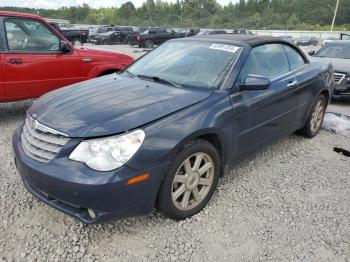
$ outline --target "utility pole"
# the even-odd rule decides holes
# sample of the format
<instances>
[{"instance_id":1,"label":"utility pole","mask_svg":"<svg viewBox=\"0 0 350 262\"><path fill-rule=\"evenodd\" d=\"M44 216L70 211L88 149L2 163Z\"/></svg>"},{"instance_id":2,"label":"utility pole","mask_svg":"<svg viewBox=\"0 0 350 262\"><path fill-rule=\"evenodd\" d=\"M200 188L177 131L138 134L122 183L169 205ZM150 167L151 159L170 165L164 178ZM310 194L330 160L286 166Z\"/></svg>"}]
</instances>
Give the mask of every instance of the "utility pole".
<instances>
[{"instance_id":1,"label":"utility pole","mask_svg":"<svg viewBox=\"0 0 350 262\"><path fill-rule=\"evenodd\" d=\"M183 11L184 1L182 0L180 1L181 7L181 18L180 16L181 24L181 28L183 28Z\"/></svg>"},{"instance_id":2,"label":"utility pole","mask_svg":"<svg viewBox=\"0 0 350 262\"><path fill-rule=\"evenodd\" d=\"M334 26L337 13L338 10L339 0L337 0L336 5L334 12L333 21L332 19L331 31L333 31L333 28Z\"/></svg>"}]
</instances>

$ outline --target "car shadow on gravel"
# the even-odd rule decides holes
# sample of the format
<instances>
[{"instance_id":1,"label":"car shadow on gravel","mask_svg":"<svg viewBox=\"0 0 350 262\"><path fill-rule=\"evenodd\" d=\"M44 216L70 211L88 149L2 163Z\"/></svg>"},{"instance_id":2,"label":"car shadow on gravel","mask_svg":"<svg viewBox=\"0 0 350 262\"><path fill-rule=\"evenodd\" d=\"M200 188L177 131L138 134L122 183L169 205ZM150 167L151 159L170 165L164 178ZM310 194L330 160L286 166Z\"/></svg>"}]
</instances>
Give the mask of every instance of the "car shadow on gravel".
<instances>
[{"instance_id":1,"label":"car shadow on gravel","mask_svg":"<svg viewBox=\"0 0 350 262\"><path fill-rule=\"evenodd\" d=\"M20 121L25 117L26 112L33 102L33 100L26 100L17 102L0 103L0 125L13 123L15 120L15 122Z\"/></svg>"}]
</instances>

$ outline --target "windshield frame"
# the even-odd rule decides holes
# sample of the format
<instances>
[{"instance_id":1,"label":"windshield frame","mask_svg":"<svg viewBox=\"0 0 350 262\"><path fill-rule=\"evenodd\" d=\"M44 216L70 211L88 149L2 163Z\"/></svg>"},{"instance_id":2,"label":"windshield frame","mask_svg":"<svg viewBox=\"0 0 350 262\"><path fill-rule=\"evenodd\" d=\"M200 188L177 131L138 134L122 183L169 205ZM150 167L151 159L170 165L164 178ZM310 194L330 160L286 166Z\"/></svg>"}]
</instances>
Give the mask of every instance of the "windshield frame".
<instances>
[{"instance_id":1,"label":"windshield frame","mask_svg":"<svg viewBox=\"0 0 350 262\"><path fill-rule=\"evenodd\" d=\"M238 41L225 40L219 39L210 39L190 37L188 38L172 39L165 42L165 43L161 44L142 56L136 59L123 70L118 74L123 75L125 72L130 78L130 73L126 73L129 71L129 68L156 50L163 45L167 43L174 42L185 42L189 41L194 42L201 42L232 45L239 47L238 51L234 55L230 62L227 66L226 74L222 77L218 86L214 88L207 88L199 87L188 85L182 85L182 88L193 88L197 89L216 90L220 90L230 88L233 86L229 84L232 74L235 69L237 62L241 56L244 50L246 49L244 44ZM138 76L133 76L136 77Z\"/></svg>"}]
</instances>

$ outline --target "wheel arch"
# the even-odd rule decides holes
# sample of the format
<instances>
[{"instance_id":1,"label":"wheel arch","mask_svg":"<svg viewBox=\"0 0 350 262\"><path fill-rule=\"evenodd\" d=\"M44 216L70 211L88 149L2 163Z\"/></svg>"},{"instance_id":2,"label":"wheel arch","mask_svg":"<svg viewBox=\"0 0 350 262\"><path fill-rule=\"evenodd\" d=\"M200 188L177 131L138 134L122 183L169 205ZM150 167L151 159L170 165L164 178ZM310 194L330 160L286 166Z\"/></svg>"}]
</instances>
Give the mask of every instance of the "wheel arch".
<instances>
[{"instance_id":1,"label":"wheel arch","mask_svg":"<svg viewBox=\"0 0 350 262\"><path fill-rule=\"evenodd\" d=\"M195 132L187 136L178 143L173 149L170 154L169 159L170 160L174 159L178 153L179 152L185 147L189 145L191 141L198 140L204 140L208 142L214 146L218 153L220 157L221 165L222 167L226 164L227 160L228 150L227 145L230 143L224 142L228 140L226 139L224 134L219 130L215 128L206 128L208 129L203 129Z\"/></svg>"},{"instance_id":2,"label":"wheel arch","mask_svg":"<svg viewBox=\"0 0 350 262\"><path fill-rule=\"evenodd\" d=\"M310 114L313 107L313 106L320 95L324 95L326 98L327 103L329 103L331 99L331 95L328 89L324 88L325 89L320 90L317 95L316 95L312 101L312 102L309 107L307 113L304 117L303 123L305 124Z\"/></svg>"},{"instance_id":3,"label":"wheel arch","mask_svg":"<svg viewBox=\"0 0 350 262\"><path fill-rule=\"evenodd\" d=\"M326 89L323 89L320 93L319 95L324 95L326 99L326 100L329 104L331 97L330 96L330 92Z\"/></svg>"}]
</instances>

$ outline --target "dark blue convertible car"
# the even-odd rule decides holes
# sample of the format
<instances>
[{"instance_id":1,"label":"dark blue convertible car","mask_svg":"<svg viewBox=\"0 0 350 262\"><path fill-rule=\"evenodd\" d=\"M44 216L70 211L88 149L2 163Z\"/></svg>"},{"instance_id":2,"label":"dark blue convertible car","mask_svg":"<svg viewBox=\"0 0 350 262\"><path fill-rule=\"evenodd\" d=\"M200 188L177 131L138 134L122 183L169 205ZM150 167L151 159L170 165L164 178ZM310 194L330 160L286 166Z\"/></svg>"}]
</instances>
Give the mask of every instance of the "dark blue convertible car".
<instances>
[{"instance_id":1,"label":"dark blue convertible car","mask_svg":"<svg viewBox=\"0 0 350 262\"><path fill-rule=\"evenodd\" d=\"M211 198L224 167L240 159L252 151L279 138L297 131L308 138L317 135L322 123L325 111L333 91L333 70L330 64L321 62L310 62L296 46L279 38L229 35L216 35L170 40L135 62L123 72L80 83L49 93L38 99L28 111L26 121L14 134L13 143L16 164L25 186L33 195L46 203L87 223L101 222L107 218L146 214L156 207L165 215L175 220L184 219L200 211Z\"/></svg>"}]
</instances>

